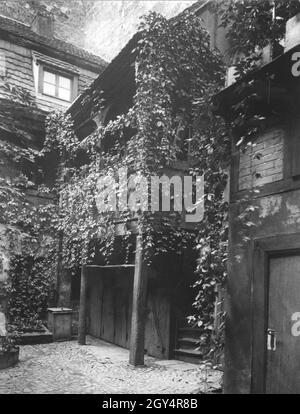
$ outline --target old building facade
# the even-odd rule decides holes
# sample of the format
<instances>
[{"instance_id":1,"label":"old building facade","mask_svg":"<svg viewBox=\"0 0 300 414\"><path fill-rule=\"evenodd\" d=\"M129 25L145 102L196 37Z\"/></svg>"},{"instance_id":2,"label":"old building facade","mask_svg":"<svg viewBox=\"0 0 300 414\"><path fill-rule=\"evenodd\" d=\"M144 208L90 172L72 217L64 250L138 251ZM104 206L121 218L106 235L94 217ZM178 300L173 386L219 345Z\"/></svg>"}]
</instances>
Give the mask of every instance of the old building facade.
<instances>
[{"instance_id":1,"label":"old building facade","mask_svg":"<svg viewBox=\"0 0 300 414\"><path fill-rule=\"evenodd\" d=\"M65 111L76 98L103 70L106 65L105 61L69 43L60 40L54 37L53 26L53 19L43 14L38 14L32 26L17 21L0 15L0 138L1 146L12 145L18 148L41 148L45 135L45 118L49 112L56 109ZM2 179L11 179L22 173L29 174L29 178L34 181L34 177L27 166L21 165L8 159L2 152L0 163L0 174ZM9 257L6 249L6 253L0 253L0 282L3 283L7 277ZM34 203L47 202L47 196L45 200L37 199L37 192L33 185L32 189L28 190L28 195ZM5 227L0 224L1 230L1 246L5 245Z\"/></svg>"},{"instance_id":2,"label":"old building facade","mask_svg":"<svg viewBox=\"0 0 300 414\"><path fill-rule=\"evenodd\" d=\"M124 265L124 257L114 257L113 263L107 266L101 257L95 259L93 265L87 266L84 272L74 277L64 280L64 290L73 302L73 306L79 305L80 278L84 288L80 297L80 341L84 344L84 335L87 333L129 349L131 353L131 362L137 365L142 364L144 352L149 355L164 359L175 358L198 363L203 354L197 348L201 329L187 325L187 317L193 313L192 305L194 293L191 286L195 280L194 272L196 264L195 252L190 248L183 258L172 254L159 255L147 270L143 266L138 270L141 259L132 255L130 265ZM74 122L76 134L83 141L101 125L105 125L128 111L132 104L136 90L135 79L135 57L133 52L140 38L138 32L128 43L91 86L91 91L103 91L104 106L100 111L95 109L94 103L86 99L87 93L82 94L69 110ZM199 22L210 32L211 46L220 48L226 57L228 47L221 30L218 30L218 18L210 11L209 2L198 2L188 10L200 17ZM186 173L189 167L187 160L173 164L171 176ZM112 143L100 142L105 151ZM119 223L118 228L124 227L125 223ZM120 229L119 244L122 238L122 231ZM137 237L133 230L133 238ZM195 227L190 225L190 231Z\"/></svg>"},{"instance_id":3,"label":"old building facade","mask_svg":"<svg viewBox=\"0 0 300 414\"><path fill-rule=\"evenodd\" d=\"M105 61L68 43L53 37L53 21L41 13L34 21L32 27L8 18L0 17L0 63L3 81L0 104L10 106L11 110L8 115L2 118L3 139L10 140L17 145L40 147L44 137L44 119L49 111L56 108L69 111L73 119L76 133L80 140L84 140L101 124L106 124L127 110L131 105L135 90L135 67L132 53L140 34L135 35L104 71ZM135 351L132 337L141 336L140 320L141 313L146 315L142 330L145 341L143 348L139 350L139 355L144 354L144 349L150 355L162 358L179 358L192 362L198 362L202 354L197 348L200 330L188 326L186 317L192 313L193 291L189 288L195 279L194 274L196 263L195 254L191 251L179 259L172 256L158 258L147 273L147 283L140 290L136 288L135 271L137 264L132 256L131 266L122 268L120 258L116 257L114 267L105 267L100 259L94 262L98 269L88 269L84 319L87 328L84 332ZM226 61L228 47L223 31L219 26L218 17L209 9L210 2L199 1L188 10L201 17L201 23L210 33L211 47L221 49ZM59 282L59 304L71 306L75 309L79 305L80 275L71 278L68 272L62 272ZM92 104L85 102L86 95L85 89L94 78L90 91L104 91L105 107L100 111L96 111ZM19 173L19 166L5 165L1 173L3 177ZM188 169L188 162L181 162L174 166L171 174L184 174ZM2 282L6 276L9 257L2 257ZM34 189L29 194L38 203L37 195ZM27 99L23 102L19 95ZM135 308L140 303L138 312Z\"/></svg>"},{"instance_id":4,"label":"old building facade","mask_svg":"<svg viewBox=\"0 0 300 414\"><path fill-rule=\"evenodd\" d=\"M299 265L300 232L299 222L300 206L299 179L299 71L299 16L294 16L287 24L284 53L240 81L234 83L218 95L219 112L231 123L235 118L234 106L246 97L255 96L255 100L250 98L246 110L252 116L232 130L231 195L230 206L229 275L228 281L225 368L225 393L246 393L291 394L300 392L299 369ZM241 146L241 136L254 129L256 133L246 147Z\"/></svg>"}]
</instances>

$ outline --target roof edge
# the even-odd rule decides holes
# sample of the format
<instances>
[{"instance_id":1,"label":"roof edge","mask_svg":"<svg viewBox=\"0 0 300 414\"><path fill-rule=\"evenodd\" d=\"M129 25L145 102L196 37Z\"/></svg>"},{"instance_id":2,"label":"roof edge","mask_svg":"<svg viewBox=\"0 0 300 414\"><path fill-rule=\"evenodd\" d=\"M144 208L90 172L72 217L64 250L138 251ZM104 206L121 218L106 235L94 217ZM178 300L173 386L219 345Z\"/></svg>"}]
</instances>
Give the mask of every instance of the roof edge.
<instances>
[{"instance_id":1,"label":"roof edge","mask_svg":"<svg viewBox=\"0 0 300 414\"><path fill-rule=\"evenodd\" d=\"M69 58L74 59L83 60L83 56L78 55L81 51L85 55L83 63L77 62L78 67L89 67L93 70L97 70L105 68L109 63L104 59L100 56L96 55L89 51L70 42L60 39L56 37L48 38L34 32L29 25L20 21L1 14L0 13L0 18L12 23L16 25L16 29L23 27L25 29L32 34L32 38L28 33L19 33L15 30L0 26L0 32L9 34L11 36L16 39L20 39L20 42L28 42L31 46L36 44L36 47L40 47L46 49L51 50L57 53L63 53ZM62 50L64 45L71 47L78 50L79 53L72 53L72 51L68 50ZM57 42L62 45L56 47L50 43L52 41ZM90 60L88 55L91 56Z\"/></svg>"}]
</instances>

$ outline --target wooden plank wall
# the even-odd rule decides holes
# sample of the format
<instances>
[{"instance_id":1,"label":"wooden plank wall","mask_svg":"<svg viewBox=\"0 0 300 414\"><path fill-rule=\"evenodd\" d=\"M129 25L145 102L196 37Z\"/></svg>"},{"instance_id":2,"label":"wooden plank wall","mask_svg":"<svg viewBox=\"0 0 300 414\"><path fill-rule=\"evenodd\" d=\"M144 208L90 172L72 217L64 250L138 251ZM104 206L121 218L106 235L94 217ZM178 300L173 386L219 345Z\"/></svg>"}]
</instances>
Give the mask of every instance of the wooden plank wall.
<instances>
[{"instance_id":1,"label":"wooden plank wall","mask_svg":"<svg viewBox=\"0 0 300 414\"><path fill-rule=\"evenodd\" d=\"M147 301L147 314L145 332L145 348L149 355L159 358L168 359L170 354L170 299L165 290L158 287L154 287L150 285Z\"/></svg>"},{"instance_id":2,"label":"wooden plank wall","mask_svg":"<svg viewBox=\"0 0 300 414\"><path fill-rule=\"evenodd\" d=\"M114 302L115 310L115 334L114 343L129 349L130 339L131 318L132 314L132 304L133 282L133 275L129 275L130 271L129 271L125 279L121 274L116 282L115 287L115 304Z\"/></svg>"},{"instance_id":3,"label":"wooden plank wall","mask_svg":"<svg viewBox=\"0 0 300 414\"><path fill-rule=\"evenodd\" d=\"M119 274L115 271L101 269L98 274L94 269L88 279L88 333L94 336L123 347L129 348L130 330L132 307L132 299L133 277L129 270L123 270L124 274Z\"/></svg>"},{"instance_id":4,"label":"wooden plank wall","mask_svg":"<svg viewBox=\"0 0 300 414\"><path fill-rule=\"evenodd\" d=\"M129 349L130 339L130 330L132 310L133 270L127 270L115 271L102 269L100 270L91 270L88 279L88 289L87 332L91 335L120 346ZM148 355L165 359L169 357L170 349L170 301L165 289L150 284L147 299L145 338L145 350Z\"/></svg>"}]
</instances>

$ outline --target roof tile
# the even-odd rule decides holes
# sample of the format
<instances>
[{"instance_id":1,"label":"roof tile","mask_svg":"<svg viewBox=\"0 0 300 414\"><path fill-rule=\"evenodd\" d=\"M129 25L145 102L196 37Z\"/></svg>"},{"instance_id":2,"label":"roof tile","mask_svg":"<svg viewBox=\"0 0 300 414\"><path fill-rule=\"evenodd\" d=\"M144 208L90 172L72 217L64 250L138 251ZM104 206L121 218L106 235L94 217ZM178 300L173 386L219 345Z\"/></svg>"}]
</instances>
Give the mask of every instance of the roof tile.
<instances>
[{"instance_id":1,"label":"roof tile","mask_svg":"<svg viewBox=\"0 0 300 414\"><path fill-rule=\"evenodd\" d=\"M30 27L30 26L13 19L0 15L0 31L4 31L40 44L44 46L51 47L55 49L72 55L94 64L104 67L107 66L107 62L102 58L72 44L56 38L48 38L40 35L34 32Z\"/></svg>"}]
</instances>

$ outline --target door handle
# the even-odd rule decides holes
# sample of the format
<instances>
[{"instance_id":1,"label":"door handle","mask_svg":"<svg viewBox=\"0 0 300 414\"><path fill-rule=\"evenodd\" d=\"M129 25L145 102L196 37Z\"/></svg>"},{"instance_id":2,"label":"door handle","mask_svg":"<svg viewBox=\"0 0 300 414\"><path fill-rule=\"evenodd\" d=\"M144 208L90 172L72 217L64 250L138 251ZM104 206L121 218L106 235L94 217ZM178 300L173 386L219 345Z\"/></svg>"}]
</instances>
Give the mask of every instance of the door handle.
<instances>
[{"instance_id":1,"label":"door handle","mask_svg":"<svg viewBox=\"0 0 300 414\"><path fill-rule=\"evenodd\" d=\"M273 329L268 329L267 332L267 349L271 351L276 351L276 331Z\"/></svg>"}]
</instances>

